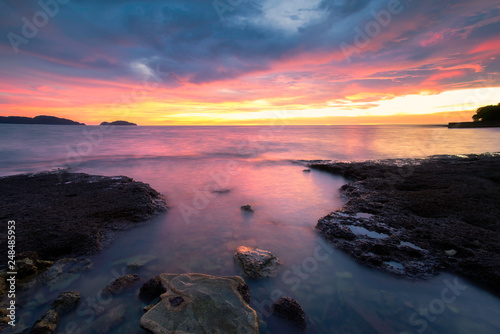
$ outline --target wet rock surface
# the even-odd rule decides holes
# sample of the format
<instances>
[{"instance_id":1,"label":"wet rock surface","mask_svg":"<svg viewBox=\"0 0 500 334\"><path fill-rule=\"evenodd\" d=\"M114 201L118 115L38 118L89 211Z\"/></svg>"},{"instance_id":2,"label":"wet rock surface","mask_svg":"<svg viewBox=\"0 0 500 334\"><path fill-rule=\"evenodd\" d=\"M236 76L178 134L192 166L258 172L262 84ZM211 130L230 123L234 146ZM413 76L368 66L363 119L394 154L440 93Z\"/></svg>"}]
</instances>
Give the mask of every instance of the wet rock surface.
<instances>
[{"instance_id":1,"label":"wet rock surface","mask_svg":"<svg viewBox=\"0 0 500 334\"><path fill-rule=\"evenodd\" d=\"M62 292L57 298L57 299L52 302L51 307L53 309L60 314L64 314L69 312L75 309L81 302L81 296L78 292L73 290L74 291Z\"/></svg>"},{"instance_id":2,"label":"wet rock surface","mask_svg":"<svg viewBox=\"0 0 500 334\"><path fill-rule=\"evenodd\" d=\"M281 264L279 259L269 251L243 246L238 247L234 256L235 261L237 264L243 271L246 276L254 279L270 277L276 276L278 268Z\"/></svg>"},{"instance_id":3,"label":"wet rock surface","mask_svg":"<svg viewBox=\"0 0 500 334\"><path fill-rule=\"evenodd\" d=\"M86 174L62 171L10 176L0 178L0 219L5 220L16 220L16 252L35 251L41 259L53 259L69 255L76 256L94 254L100 251L104 245L110 242L114 231L128 228L146 220L158 212L167 209L163 197L148 185L124 176L114 177L94 176ZM1 233L0 238L0 248L7 249L7 237ZM30 263L25 263L26 274L29 274ZM6 251L0 256L6 261Z\"/></svg>"},{"instance_id":4,"label":"wet rock surface","mask_svg":"<svg viewBox=\"0 0 500 334\"><path fill-rule=\"evenodd\" d=\"M299 303L295 300L291 298L287 297L282 297L273 303L273 314L281 318L285 319L298 328L304 330L306 327L305 313Z\"/></svg>"},{"instance_id":5,"label":"wet rock surface","mask_svg":"<svg viewBox=\"0 0 500 334\"><path fill-rule=\"evenodd\" d=\"M164 285L160 276L157 276L153 278L144 283L142 287L140 289L139 297L142 299L150 302L156 298L160 297L160 295L166 292L166 289Z\"/></svg>"},{"instance_id":6,"label":"wet rock surface","mask_svg":"<svg viewBox=\"0 0 500 334\"><path fill-rule=\"evenodd\" d=\"M423 159L405 159L359 162L312 162L309 167L342 175L352 181L342 187L341 191L347 196L348 202L340 209L319 220L316 228L324 237L362 263L395 274L418 279L430 278L444 270L466 277L495 293L500 294L500 234L500 154L483 154L460 156L434 156Z\"/></svg>"},{"instance_id":7,"label":"wet rock surface","mask_svg":"<svg viewBox=\"0 0 500 334\"><path fill-rule=\"evenodd\" d=\"M16 260L16 265L17 277L22 280L26 280L43 272L55 263L51 261L46 261L40 260L36 252L22 252L17 255Z\"/></svg>"},{"instance_id":8,"label":"wet rock surface","mask_svg":"<svg viewBox=\"0 0 500 334\"><path fill-rule=\"evenodd\" d=\"M50 334L55 333L59 319L59 315L54 309L49 309L35 324L31 329L30 334Z\"/></svg>"},{"instance_id":9,"label":"wet rock surface","mask_svg":"<svg viewBox=\"0 0 500 334\"><path fill-rule=\"evenodd\" d=\"M61 315L63 315L77 308L81 301L81 295L76 291L67 291L69 292L64 292L59 295L56 300L53 301L50 308L34 325L31 329L30 333L35 334L46 334L55 333L57 328L58 323Z\"/></svg>"},{"instance_id":10,"label":"wet rock surface","mask_svg":"<svg viewBox=\"0 0 500 334\"><path fill-rule=\"evenodd\" d=\"M162 290L166 291L161 295L161 301L147 310L140 320L140 327L152 333L215 333L258 334L257 315L247 302L248 294L248 288L244 280L239 276L228 277L214 276L199 274L162 274L149 281L156 292ZM162 289L155 287L159 281Z\"/></svg>"},{"instance_id":11,"label":"wet rock surface","mask_svg":"<svg viewBox=\"0 0 500 334\"><path fill-rule=\"evenodd\" d=\"M49 286L50 290L63 289L79 278L82 273L92 268L94 264L87 258L64 258L54 262L49 268L35 279Z\"/></svg>"},{"instance_id":12,"label":"wet rock surface","mask_svg":"<svg viewBox=\"0 0 500 334\"><path fill-rule=\"evenodd\" d=\"M131 286L137 281L141 278L138 275L134 274L129 274L118 278L106 286L102 291L107 294L111 295L115 295L119 293L125 289Z\"/></svg>"}]
</instances>

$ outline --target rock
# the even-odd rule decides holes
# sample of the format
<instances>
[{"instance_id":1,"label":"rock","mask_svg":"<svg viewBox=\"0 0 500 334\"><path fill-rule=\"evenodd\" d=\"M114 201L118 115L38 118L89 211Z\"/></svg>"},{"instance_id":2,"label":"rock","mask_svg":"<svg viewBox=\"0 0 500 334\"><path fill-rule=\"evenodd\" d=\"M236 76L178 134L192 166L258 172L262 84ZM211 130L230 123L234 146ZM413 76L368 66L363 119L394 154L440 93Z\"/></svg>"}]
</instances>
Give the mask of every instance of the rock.
<instances>
[{"instance_id":1,"label":"rock","mask_svg":"<svg viewBox=\"0 0 500 334\"><path fill-rule=\"evenodd\" d=\"M240 277L223 277L198 274L162 274L158 276L167 292L161 296L161 301L143 315L140 321L140 326L150 332L166 334L172 333L213 333L258 334L258 325L256 312L247 304L247 295L242 296L241 291L245 292L246 282Z\"/></svg>"},{"instance_id":2,"label":"rock","mask_svg":"<svg viewBox=\"0 0 500 334\"><path fill-rule=\"evenodd\" d=\"M2 332L9 327L8 322L12 320L6 316L10 313L4 308L0 308L0 332Z\"/></svg>"},{"instance_id":3,"label":"rock","mask_svg":"<svg viewBox=\"0 0 500 334\"><path fill-rule=\"evenodd\" d=\"M33 260L29 258L25 258L16 261L16 266L17 272L19 279L23 279L36 274L38 271L38 269Z\"/></svg>"},{"instance_id":4,"label":"rock","mask_svg":"<svg viewBox=\"0 0 500 334\"><path fill-rule=\"evenodd\" d=\"M40 260L36 252L29 251L27 252L23 252L18 254L16 262L17 277L21 280L26 280L30 279L34 276L39 274L44 271L48 268L55 262L49 261Z\"/></svg>"},{"instance_id":5,"label":"rock","mask_svg":"<svg viewBox=\"0 0 500 334\"><path fill-rule=\"evenodd\" d=\"M141 255L131 258L127 259L126 262L127 268L132 269L137 269L142 267L146 265L156 259L156 256L152 255Z\"/></svg>"},{"instance_id":6,"label":"rock","mask_svg":"<svg viewBox=\"0 0 500 334\"><path fill-rule=\"evenodd\" d=\"M250 304L250 298L249 289L248 285L244 284L238 284L237 286L237 290L240 294L245 302L248 304Z\"/></svg>"},{"instance_id":7,"label":"rock","mask_svg":"<svg viewBox=\"0 0 500 334\"><path fill-rule=\"evenodd\" d=\"M163 285L162 280L160 276L156 276L145 283L143 285L140 289L139 297L144 300L150 301L159 297L161 297L159 296L167 291L165 287Z\"/></svg>"},{"instance_id":8,"label":"rock","mask_svg":"<svg viewBox=\"0 0 500 334\"><path fill-rule=\"evenodd\" d=\"M41 281L50 286L50 290L61 289L67 287L70 283L74 281L80 277L80 272L87 270L93 267L93 263L87 258L82 259L70 258L66 258L54 262L52 266L42 274L40 276Z\"/></svg>"},{"instance_id":9,"label":"rock","mask_svg":"<svg viewBox=\"0 0 500 334\"><path fill-rule=\"evenodd\" d=\"M228 189L219 189L211 191L214 193L223 194L229 193L232 190Z\"/></svg>"},{"instance_id":10,"label":"rock","mask_svg":"<svg viewBox=\"0 0 500 334\"><path fill-rule=\"evenodd\" d=\"M81 301L81 295L76 291L71 291L65 292L60 293L56 300L52 301L51 308L60 314L64 314L69 312L77 308Z\"/></svg>"},{"instance_id":11,"label":"rock","mask_svg":"<svg viewBox=\"0 0 500 334\"><path fill-rule=\"evenodd\" d=\"M272 277L276 275L276 272L281 263L279 259L269 251L243 246L238 247L234 256L236 262L243 270L246 276L253 279L260 278Z\"/></svg>"},{"instance_id":12,"label":"rock","mask_svg":"<svg viewBox=\"0 0 500 334\"><path fill-rule=\"evenodd\" d=\"M98 253L103 247L111 242L115 230L129 228L148 219L159 212L167 209L163 196L148 185L123 176L113 177L98 176L79 173L71 173L64 171L56 171L0 177L0 203L2 203L2 214L6 217L22 217L22 224L16 224L16 251L20 253L28 251L36 252L41 259L49 259L74 256L85 256ZM0 249L7 249L7 238L0 238ZM0 263L7 263L7 252L0 252Z\"/></svg>"},{"instance_id":13,"label":"rock","mask_svg":"<svg viewBox=\"0 0 500 334\"><path fill-rule=\"evenodd\" d=\"M114 295L119 293L124 289L134 284L134 282L135 282L141 278L138 275L134 274L130 274L120 277L109 284L103 289L103 293L106 293L110 295Z\"/></svg>"},{"instance_id":14,"label":"rock","mask_svg":"<svg viewBox=\"0 0 500 334\"><path fill-rule=\"evenodd\" d=\"M55 310L51 309L49 309L35 324L32 328L30 332L32 334L50 334L55 333L59 319L59 315Z\"/></svg>"},{"instance_id":15,"label":"rock","mask_svg":"<svg viewBox=\"0 0 500 334\"><path fill-rule=\"evenodd\" d=\"M37 260L36 263L37 268L39 273L40 273L46 270L52 266L55 262L54 261L42 260Z\"/></svg>"},{"instance_id":16,"label":"rock","mask_svg":"<svg viewBox=\"0 0 500 334\"><path fill-rule=\"evenodd\" d=\"M3 297L7 295L8 288L6 282L7 276L5 272L0 272L0 302L2 298Z\"/></svg>"},{"instance_id":17,"label":"rock","mask_svg":"<svg viewBox=\"0 0 500 334\"><path fill-rule=\"evenodd\" d=\"M302 330L306 328L305 314L302 308L298 302L291 298L287 297L282 297L273 303L273 314L279 317L287 320Z\"/></svg>"},{"instance_id":18,"label":"rock","mask_svg":"<svg viewBox=\"0 0 500 334\"><path fill-rule=\"evenodd\" d=\"M37 334L42 334L55 333L56 328L59 321L60 314L64 314L69 312L75 309L80 304L81 300L80 294L76 291L71 291L67 292L63 292L52 302L51 307L35 324L31 329L30 333Z\"/></svg>"},{"instance_id":19,"label":"rock","mask_svg":"<svg viewBox=\"0 0 500 334\"><path fill-rule=\"evenodd\" d=\"M142 309L144 310L142 311L147 312L153 308L156 304L150 304L146 306Z\"/></svg>"},{"instance_id":20,"label":"rock","mask_svg":"<svg viewBox=\"0 0 500 334\"><path fill-rule=\"evenodd\" d=\"M342 175L351 181L340 188L349 200L342 208L320 219L316 227L319 232L336 247L344 251L360 262L383 271L413 279L430 279L444 270L469 279L500 295L500 264L498 232L500 225L500 153L486 153L457 156L434 156L416 159L393 159L358 162L312 162L309 167Z\"/></svg>"},{"instance_id":21,"label":"rock","mask_svg":"<svg viewBox=\"0 0 500 334\"><path fill-rule=\"evenodd\" d=\"M251 206L251 205L248 204L246 205L241 206L241 210L248 212L254 212L254 210Z\"/></svg>"}]
</instances>

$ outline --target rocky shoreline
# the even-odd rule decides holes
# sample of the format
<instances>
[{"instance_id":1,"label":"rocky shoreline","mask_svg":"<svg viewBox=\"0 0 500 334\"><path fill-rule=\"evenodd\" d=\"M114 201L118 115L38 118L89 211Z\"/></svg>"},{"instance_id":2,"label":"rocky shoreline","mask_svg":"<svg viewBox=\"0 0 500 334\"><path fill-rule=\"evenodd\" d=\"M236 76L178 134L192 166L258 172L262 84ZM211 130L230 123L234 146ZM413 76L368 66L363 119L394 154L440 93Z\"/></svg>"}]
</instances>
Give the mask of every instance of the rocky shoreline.
<instances>
[{"instance_id":1,"label":"rocky shoreline","mask_svg":"<svg viewBox=\"0 0 500 334\"><path fill-rule=\"evenodd\" d=\"M0 178L1 221L16 220L16 253L27 252L35 252L41 259L48 260L71 256L86 256L98 253L102 248L112 240L115 231L129 228L148 219L157 213L166 210L166 204L162 195L148 185L124 176L111 177L97 176L80 173L70 173L66 171L16 175ZM7 237L0 234L0 248L7 249ZM6 254L2 252L2 258L6 261ZM5 228L1 233L7 233Z\"/></svg>"},{"instance_id":2,"label":"rocky shoreline","mask_svg":"<svg viewBox=\"0 0 500 334\"><path fill-rule=\"evenodd\" d=\"M435 156L419 159L397 159L359 162L340 162L312 161L307 164L310 168L325 171L344 176L350 181L340 189L349 200L342 208L320 219L316 228L325 238L360 262L381 270L413 279L427 279L443 271L448 271L467 278L498 295L500 294L500 240L499 236L500 214L500 153L477 155L451 156Z\"/></svg>"}]
</instances>

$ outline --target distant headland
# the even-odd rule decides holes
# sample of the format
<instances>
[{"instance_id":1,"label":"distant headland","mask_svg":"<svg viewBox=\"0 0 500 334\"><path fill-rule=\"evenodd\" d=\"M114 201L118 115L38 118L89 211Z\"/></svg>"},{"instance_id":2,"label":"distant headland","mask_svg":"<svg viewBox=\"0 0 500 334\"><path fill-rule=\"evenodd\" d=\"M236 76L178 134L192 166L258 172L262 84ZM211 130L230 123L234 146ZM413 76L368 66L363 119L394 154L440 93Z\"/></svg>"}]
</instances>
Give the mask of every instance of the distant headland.
<instances>
[{"instance_id":1,"label":"distant headland","mask_svg":"<svg viewBox=\"0 0 500 334\"><path fill-rule=\"evenodd\" d=\"M113 122L103 122L99 125L104 126L112 125L123 126L137 126L137 124L125 121L115 121Z\"/></svg>"},{"instance_id":2,"label":"distant headland","mask_svg":"<svg viewBox=\"0 0 500 334\"><path fill-rule=\"evenodd\" d=\"M86 125L82 123L63 118L60 118L52 116L40 115L41 116L36 116L32 118L31 117L15 116L0 116L0 124L26 124L59 125Z\"/></svg>"},{"instance_id":3,"label":"distant headland","mask_svg":"<svg viewBox=\"0 0 500 334\"><path fill-rule=\"evenodd\" d=\"M475 115L472 116L473 122L463 122L449 123L447 128L479 128L496 127L500 127L500 103L497 105L491 105L478 108Z\"/></svg>"}]
</instances>

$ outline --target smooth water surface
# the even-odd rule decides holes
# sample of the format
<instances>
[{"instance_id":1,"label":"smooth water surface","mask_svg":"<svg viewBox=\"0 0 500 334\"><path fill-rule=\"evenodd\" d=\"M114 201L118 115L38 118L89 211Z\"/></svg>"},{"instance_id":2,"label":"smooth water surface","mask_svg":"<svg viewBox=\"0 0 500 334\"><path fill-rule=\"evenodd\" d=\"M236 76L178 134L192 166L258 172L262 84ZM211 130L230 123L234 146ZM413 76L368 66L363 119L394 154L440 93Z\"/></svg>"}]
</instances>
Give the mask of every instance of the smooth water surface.
<instances>
[{"instance_id":1,"label":"smooth water surface","mask_svg":"<svg viewBox=\"0 0 500 334\"><path fill-rule=\"evenodd\" d=\"M318 171L305 172L298 159L358 160L403 157L418 157L436 154L461 154L500 151L500 129L449 129L442 127L390 126L292 127L116 127L112 131L102 127L10 125L0 125L0 176L58 168L68 168L72 171L111 176L124 175L149 184L166 196L170 210L131 230L120 233L113 245L91 259L95 266L74 281L63 283L51 291L46 287L35 287L21 298L20 323L32 324L47 308L60 291L76 289L83 295L83 302L79 309L61 320L60 332L74 333L81 332L141 333L138 323L143 307L134 288L110 300L103 300L98 292L111 280L126 273L138 273L142 279L137 288L146 280L161 272L176 273L196 272L215 275L240 275L233 261L234 250L240 245L253 246L272 251L284 264L276 279L247 280L252 298L251 305L259 314L261 333L294 333L283 322L270 316L268 310L272 301L281 296L289 296L299 301L307 315L307 333L497 333L500 329L500 300L460 278L445 274L427 282L411 282L366 268L324 242L314 230L317 219L342 206L344 200L338 190L346 181L342 178ZM131 270L124 265L127 259L139 255L155 258L142 268ZM455 293L443 302L443 292L451 286L459 286ZM256 212L246 214L239 207L250 203ZM101 313L104 307L115 310L113 315Z\"/></svg>"}]
</instances>

